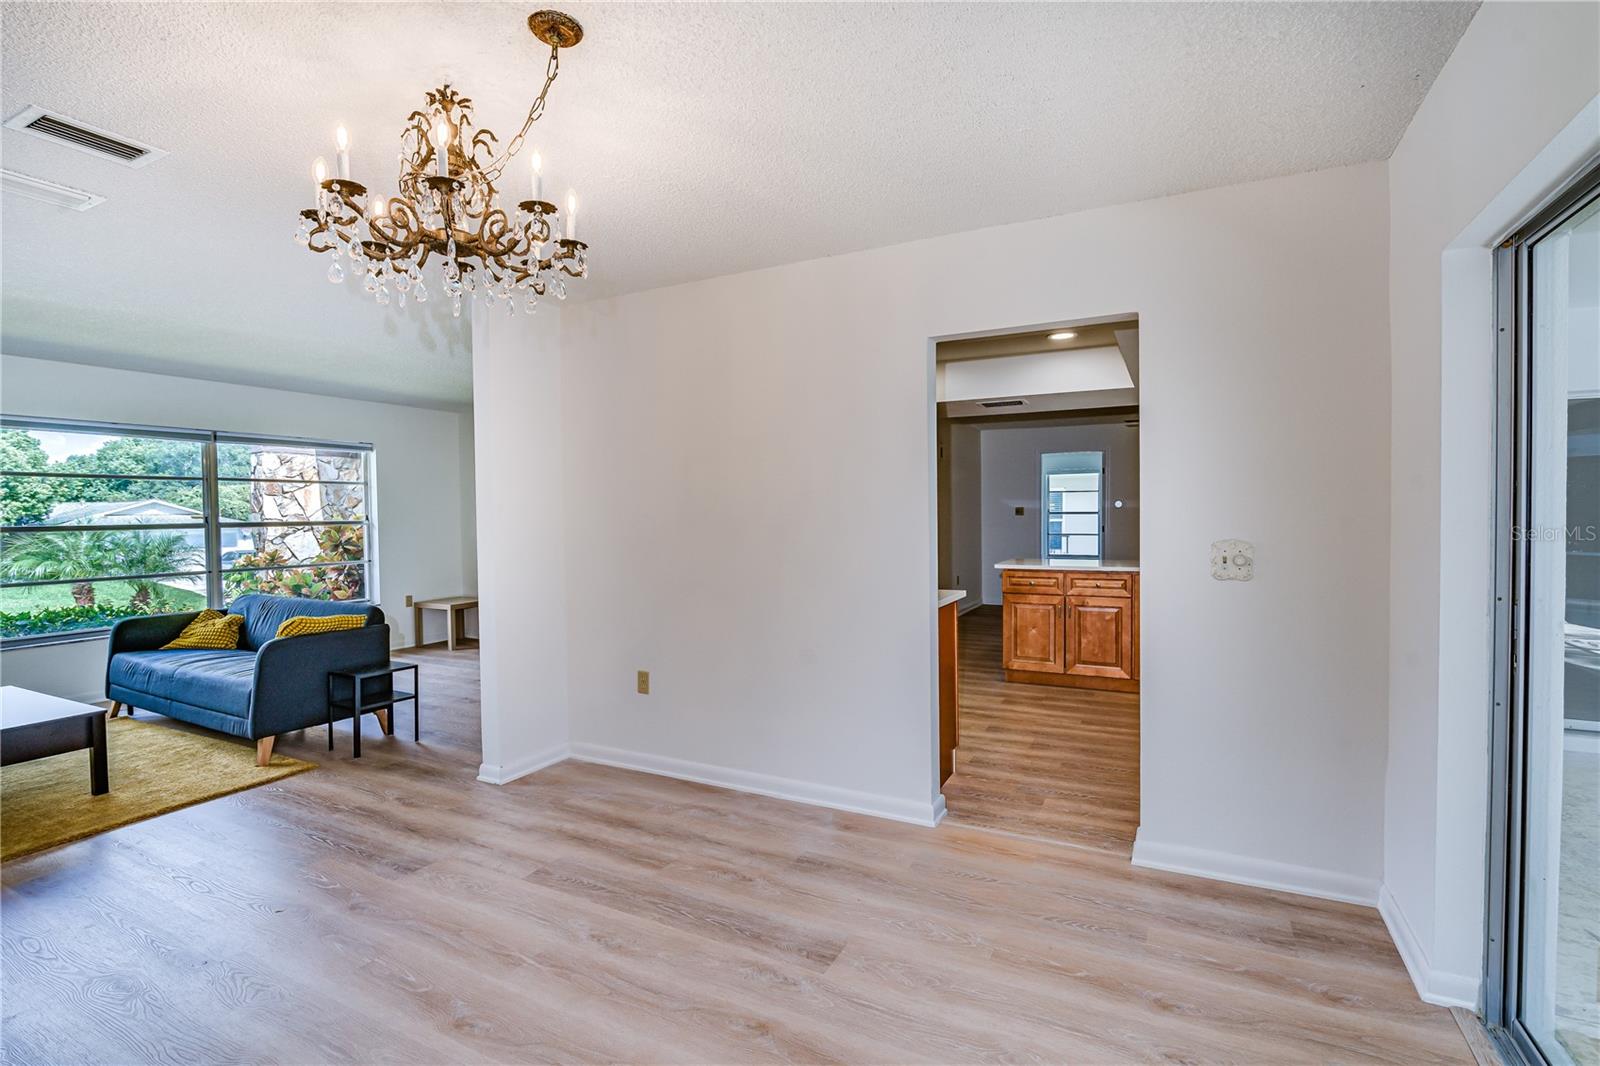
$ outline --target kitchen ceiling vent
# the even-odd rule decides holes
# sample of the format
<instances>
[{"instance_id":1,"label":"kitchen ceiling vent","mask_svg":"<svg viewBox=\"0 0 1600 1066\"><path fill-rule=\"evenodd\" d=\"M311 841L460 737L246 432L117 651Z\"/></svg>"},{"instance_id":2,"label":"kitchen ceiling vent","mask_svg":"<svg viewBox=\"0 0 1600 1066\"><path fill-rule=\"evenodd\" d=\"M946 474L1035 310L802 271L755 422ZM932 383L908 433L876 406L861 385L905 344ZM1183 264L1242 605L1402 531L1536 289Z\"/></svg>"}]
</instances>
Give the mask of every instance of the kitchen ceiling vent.
<instances>
[{"instance_id":1,"label":"kitchen ceiling vent","mask_svg":"<svg viewBox=\"0 0 1600 1066\"><path fill-rule=\"evenodd\" d=\"M1027 400L1018 398L1020 399L1013 399L980 401L980 406L989 409L1015 407L1023 406L1027 405Z\"/></svg>"},{"instance_id":2,"label":"kitchen ceiling vent","mask_svg":"<svg viewBox=\"0 0 1600 1066\"><path fill-rule=\"evenodd\" d=\"M11 193L38 200L75 211L85 211L103 202L106 197L9 170L0 170L0 191Z\"/></svg>"},{"instance_id":3,"label":"kitchen ceiling vent","mask_svg":"<svg viewBox=\"0 0 1600 1066\"><path fill-rule=\"evenodd\" d=\"M153 146L134 141L35 105L28 107L5 123L6 127L132 167L141 167L162 157L166 152Z\"/></svg>"}]
</instances>

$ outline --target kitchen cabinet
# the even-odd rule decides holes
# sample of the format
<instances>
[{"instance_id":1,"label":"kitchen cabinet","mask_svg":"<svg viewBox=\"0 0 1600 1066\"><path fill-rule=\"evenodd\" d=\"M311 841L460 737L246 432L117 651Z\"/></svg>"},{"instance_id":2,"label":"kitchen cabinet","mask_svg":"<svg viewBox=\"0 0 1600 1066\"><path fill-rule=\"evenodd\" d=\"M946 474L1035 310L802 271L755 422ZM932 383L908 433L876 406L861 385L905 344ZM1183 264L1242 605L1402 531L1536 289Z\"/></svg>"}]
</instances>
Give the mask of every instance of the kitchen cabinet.
<instances>
[{"instance_id":1,"label":"kitchen cabinet","mask_svg":"<svg viewBox=\"0 0 1600 1066\"><path fill-rule=\"evenodd\" d=\"M1002 653L1006 681L1137 692L1139 681L1139 573L1135 570L1040 568L1002 569L1003 620Z\"/></svg>"}]
</instances>

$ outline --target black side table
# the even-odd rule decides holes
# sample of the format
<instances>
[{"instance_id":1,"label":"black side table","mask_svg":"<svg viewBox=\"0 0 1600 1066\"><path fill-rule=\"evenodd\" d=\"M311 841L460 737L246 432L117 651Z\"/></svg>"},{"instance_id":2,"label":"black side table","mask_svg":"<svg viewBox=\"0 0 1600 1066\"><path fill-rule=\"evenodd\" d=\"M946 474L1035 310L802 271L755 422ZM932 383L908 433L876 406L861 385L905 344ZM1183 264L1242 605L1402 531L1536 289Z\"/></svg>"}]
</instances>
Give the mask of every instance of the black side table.
<instances>
[{"instance_id":1,"label":"black side table","mask_svg":"<svg viewBox=\"0 0 1600 1066\"><path fill-rule=\"evenodd\" d=\"M409 701L413 703L414 741L420 741L420 708L417 664L395 661L361 670L330 672L327 679L328 715L328 748L333 749L333 725L335 718L345 716L335 712L347 712L353 723L353 758L360 758L360 719L362 714L385 709L391 710L386 732L392 736L394 732L393 710L398 703ZM393 675L408 670L412 671L413 685L411 692L396 691L392 682ZM389 680L388 691L373 694L370 701L363 699L368 684L380 678ZM335 694L335 681L343 682L351 696L347 699L336 699Z\"/></svg>"}]
</instances>

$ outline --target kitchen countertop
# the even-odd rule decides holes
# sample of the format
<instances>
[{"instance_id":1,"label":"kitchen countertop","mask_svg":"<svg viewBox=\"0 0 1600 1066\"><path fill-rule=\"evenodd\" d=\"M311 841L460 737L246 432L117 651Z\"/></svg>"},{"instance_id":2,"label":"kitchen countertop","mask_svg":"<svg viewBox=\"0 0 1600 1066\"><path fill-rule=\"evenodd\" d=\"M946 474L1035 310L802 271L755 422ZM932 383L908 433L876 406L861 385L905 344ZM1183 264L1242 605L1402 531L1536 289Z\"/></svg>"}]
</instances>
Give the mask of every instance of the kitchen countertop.
<instances>
[{"instance_id":1,"label":"kitchen countertop","mask_svg":"<svg viewBox=\"0 0 1600 1066\"><path fill-rule=\"evenodd\" d=\"M964 590L956 590L938 589L937 608L941 608L965 598L967 594Z\"/></svg>"},{"instance_id":2,"label":"kitchen countertop","mask_svg":"<svg viewBox=\"0 0 1600 1066\"><path fill-rule=\"evenodd\" d=\"M1100 571L1138 572L1140 567L1139 561L1121 560L1088 560L1084 559L1062 560L1046 560L1038 558L1015 558L996 563L993 567L998 570L1031 570Z\"/></svg>"}]
</instances>

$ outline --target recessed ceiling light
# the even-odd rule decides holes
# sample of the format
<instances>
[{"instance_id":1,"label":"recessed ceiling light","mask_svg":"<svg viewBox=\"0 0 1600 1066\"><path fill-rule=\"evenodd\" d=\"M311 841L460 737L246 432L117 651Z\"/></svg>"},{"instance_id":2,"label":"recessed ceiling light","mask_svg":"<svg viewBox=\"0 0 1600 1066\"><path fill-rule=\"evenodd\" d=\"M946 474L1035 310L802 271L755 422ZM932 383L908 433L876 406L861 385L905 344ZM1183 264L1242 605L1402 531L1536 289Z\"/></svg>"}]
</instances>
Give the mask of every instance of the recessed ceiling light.
<instances>
[{"instance_id":1,"label":"recessed ceiling light","mask_svg":"<svg viewBox=\"0 0 1600 1066\"><path fill-rule=\"evenodd\" d=\"M1055 341L1063 341L1073 339L1078 335L1072 331L1061 331L1050 334L1048 339Z\"/></svg>"}]
</instances>

